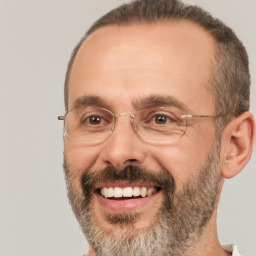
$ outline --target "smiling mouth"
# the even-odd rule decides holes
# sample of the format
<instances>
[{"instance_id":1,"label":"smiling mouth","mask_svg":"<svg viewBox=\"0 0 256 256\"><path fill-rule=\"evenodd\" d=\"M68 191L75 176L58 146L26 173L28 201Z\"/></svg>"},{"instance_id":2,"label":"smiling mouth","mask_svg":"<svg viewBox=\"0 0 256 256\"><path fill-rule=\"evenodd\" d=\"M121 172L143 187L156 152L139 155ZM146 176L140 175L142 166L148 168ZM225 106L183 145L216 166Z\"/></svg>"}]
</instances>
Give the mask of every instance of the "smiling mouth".
<instances>
[{"instance_id":1,"label":"smiling mouth","mask_svg":"<svg viewBox=\"0 0 256 256\"><path fill-rule=\"evenodd\" d=\"M150 186L152 187L144 187L146 186L140 187L136 186L132 187L130 186L124 187L120 187L116 186L118 187L106 187L98 188L96 191L96 193L107 199L123 199L121 200L136 198L143 198L148 197L154 194L160 190L160 187Z\"/></svg>"}]
</instances>

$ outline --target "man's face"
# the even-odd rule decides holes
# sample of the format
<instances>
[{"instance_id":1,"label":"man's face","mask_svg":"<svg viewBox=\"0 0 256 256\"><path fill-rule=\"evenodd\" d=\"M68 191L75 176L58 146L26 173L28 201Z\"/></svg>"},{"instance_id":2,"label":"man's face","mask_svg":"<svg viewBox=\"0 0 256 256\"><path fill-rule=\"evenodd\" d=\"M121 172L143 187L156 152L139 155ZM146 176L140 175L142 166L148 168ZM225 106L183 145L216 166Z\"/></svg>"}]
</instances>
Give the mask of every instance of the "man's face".
<instances>
[{"instance_id":1,"label":"man's face","mask_svg":"<svg viewBox=\"0 0 256 256\"><path fill-rule=\"evenodd\" d=\"M149 230L156 234L156 229L152 231L153 226L164 231L164 225L168 225L169 230L180 229L200 234L198 226L205 227L212 215L218 192L219 178L217 165L219 152L215 143L215 130L213 120L205 118L190 120L185 133L179 140L171 144L157 144L144 141L138 137L131 124L131 117L120 116L114 131L109 138L100 143L90 144L78 142L65 138L65 167L71 203L84 232L94 250L98 242L94 242L95 235L101 233L103 237L111 237L113 243L121 239L131 239L137 235L144 238ZM69 85L68 110L72 109L83 98L89 99L90 105L103 106L116 114L125 113L133 114L142 108L154 107L159 105L166 106L173 104L173 99L185 106L186 114L214 115L214 101L212 93L207 89L211 76L212 64L214 56L214 42L208 34L196 26L185 22L148 25L136 25L125 27L107 27L94 32L84 43L80 49L72 67ZM109 189L139 191L146 190L150 196L137 197L105 198L101 191ZM171 236L180 236L172 245L189 240L176 231ZM198 222L198 215L203 219L202 223ZM205 189L209 194L201 195ZM184 217L175 218L176 214ZM186 230L185 224L191 231ZM197 215L193 211L197 211Z\"/></svg>"}]
</instances>

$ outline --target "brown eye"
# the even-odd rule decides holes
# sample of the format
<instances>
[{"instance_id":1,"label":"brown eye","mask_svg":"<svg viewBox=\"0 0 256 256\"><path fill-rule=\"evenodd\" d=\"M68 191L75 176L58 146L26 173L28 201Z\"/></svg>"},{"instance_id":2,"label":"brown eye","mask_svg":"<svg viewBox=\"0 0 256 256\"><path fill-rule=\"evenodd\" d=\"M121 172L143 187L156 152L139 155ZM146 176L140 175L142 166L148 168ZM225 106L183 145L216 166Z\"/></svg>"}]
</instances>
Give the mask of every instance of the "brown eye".
<instances>
[{"instance_id":1,"label":"brown eye","mask_svg":"<svg viewBox=\"0 0 256 256\"><path fill-rule=\"evenodd\" d=\"M169 118L167 116L163 115L156 115L154 118L155 123L158 124L166 124L167 123Z\"/></svg>"},{"instance_id":2,"label":"brown eye","mask_svg":"<svg viewBox=\"0 0 256 256\"><path fill-rule=\"evenodd\" d=\"M102 123L102 118L99 116L90 116L88 119L89 123L92 125L97 125Z\"/></svg>"}]
</instances>

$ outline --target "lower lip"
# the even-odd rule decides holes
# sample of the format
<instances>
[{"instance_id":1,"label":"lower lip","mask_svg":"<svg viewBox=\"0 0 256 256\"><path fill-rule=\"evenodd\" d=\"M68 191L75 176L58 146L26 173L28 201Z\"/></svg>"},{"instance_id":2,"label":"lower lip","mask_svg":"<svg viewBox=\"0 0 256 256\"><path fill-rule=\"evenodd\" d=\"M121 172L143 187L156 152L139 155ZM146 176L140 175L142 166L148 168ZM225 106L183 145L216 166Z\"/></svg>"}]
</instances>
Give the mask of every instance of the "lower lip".
<instances>
[{"instance_id":1,"label":"lower lip","mask_svg":"<svg viewBox=\"0 0 256 256\"><path fill-rule=\"evenodd\" d=\"M123 199L117 199L119 200L113 199L107 199L96 193L95 193L97 200L100 205L104 210L105 211L109 213L119 213L130 212L139 211L146 207L158 194L160 192L156 192L156 193L150 196L142 198L134 198L122 200Z\"/></svg>"}]
</instances>

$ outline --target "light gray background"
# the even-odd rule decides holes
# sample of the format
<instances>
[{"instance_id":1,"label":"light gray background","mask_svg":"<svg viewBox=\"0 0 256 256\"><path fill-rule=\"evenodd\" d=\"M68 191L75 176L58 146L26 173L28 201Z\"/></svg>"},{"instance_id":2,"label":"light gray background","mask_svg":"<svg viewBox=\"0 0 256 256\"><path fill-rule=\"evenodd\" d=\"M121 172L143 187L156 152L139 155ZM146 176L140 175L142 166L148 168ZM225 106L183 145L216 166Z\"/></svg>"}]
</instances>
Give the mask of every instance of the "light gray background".
<instances>
[{"instance_id":1,"label":"light gray background","mask_svg":"<svg viewBox=\"0 0 256 256\"><path fill-rule=\"evenodd\" d=\"M65 184L62 171L62 123L57 121L57 115L64 113L63 98L63 84L66 65L73 47L94 20L107 11L125 1L118 0L0 0L0 182L0 256L81 256L87 249L87 244L73 216L66 198ZM224 191L220 205L218 226L221 243L237 243L243 256L256 256L256 250L256 171L256 160L255 151L251 161L241 174L226 182ZM256 2L245 0L206 0L190 1L185 2L197 3L231 26L242 40L248 50L250 57L252 80L252 112L256 115L256 51Z\"/></svg>"}]
</instances>

